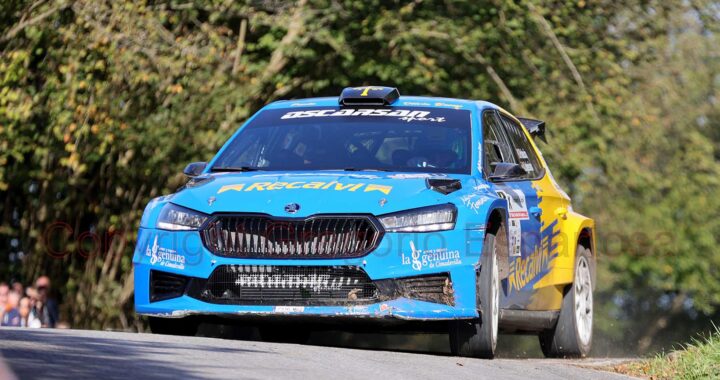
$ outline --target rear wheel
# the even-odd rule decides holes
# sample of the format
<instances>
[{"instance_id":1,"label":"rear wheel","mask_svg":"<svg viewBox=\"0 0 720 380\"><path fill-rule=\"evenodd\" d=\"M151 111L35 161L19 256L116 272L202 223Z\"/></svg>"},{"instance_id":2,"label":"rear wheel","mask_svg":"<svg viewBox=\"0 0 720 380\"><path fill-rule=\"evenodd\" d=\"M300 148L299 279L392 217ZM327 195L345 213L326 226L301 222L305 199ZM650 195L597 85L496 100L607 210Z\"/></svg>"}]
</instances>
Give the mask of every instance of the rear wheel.
<instances>
[{"instance_id":1,"label":"rear wheel","mask_svg":"<svg viewBox=\"0 0 720 380\"><path fill-rule=\"evenodd\" d=\"M593 305L593 291L592 276L594 269L590 250L582 246L578 246L577 250L575 267L574 282L564 297L559 319L555 327L540 334L540 343L542 350L546 357L561 358L579 358L586 357L591 349L592 339Z\"/></svg>"},{"instance_id":2,"label":"rear wheel","mask_svg":"<svg viewBox=\"0 0 720 380\"><path fill-rule=\"evenodd\" d=\"M199 324L197 320L190 318L169 318L149 317L149 323L150 329L153 334L168 335L191 336L195 336L198 330Z\"/></svg>"},{"instance_id":3,"label":"rear wheel","mask_svg":"<svg viewBox=\"0 0 720 380\"><path fill-rule=\"evenodd\" d=\"M450 331L450 343L452 353L460 356L486 358L494 358L497 344L499 316L499 297L500 289L498 260L499 250L508 250L507 244L499 244L505 241L505 229L502 225L496 233L487 233L483 248L483 254L480 271L476 283L477 302L480 318L476 320L463 320L451 322Z\"/></svg>"}]
</instances>

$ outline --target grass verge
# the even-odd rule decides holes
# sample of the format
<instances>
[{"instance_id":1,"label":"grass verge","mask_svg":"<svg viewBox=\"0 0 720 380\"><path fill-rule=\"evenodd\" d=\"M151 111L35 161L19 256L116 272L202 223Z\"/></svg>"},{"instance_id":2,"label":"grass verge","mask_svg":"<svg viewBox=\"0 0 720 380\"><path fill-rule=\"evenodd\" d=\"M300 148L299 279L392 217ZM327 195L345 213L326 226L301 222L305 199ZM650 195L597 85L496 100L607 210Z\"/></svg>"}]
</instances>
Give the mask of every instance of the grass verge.
<instances>
[{"instance_id":1,"label":"grass verge","mask_svg":"<svg viewBox=\"0 0 720 380\"><path fill-rule=\"evenodd\" d=\"M612 369L617 372L633 376L654 379L720 379L720 329L716 328L715 332L707 337L695 339L682 349L641 361L619 365Z\"/></svg>"}]
</instances>

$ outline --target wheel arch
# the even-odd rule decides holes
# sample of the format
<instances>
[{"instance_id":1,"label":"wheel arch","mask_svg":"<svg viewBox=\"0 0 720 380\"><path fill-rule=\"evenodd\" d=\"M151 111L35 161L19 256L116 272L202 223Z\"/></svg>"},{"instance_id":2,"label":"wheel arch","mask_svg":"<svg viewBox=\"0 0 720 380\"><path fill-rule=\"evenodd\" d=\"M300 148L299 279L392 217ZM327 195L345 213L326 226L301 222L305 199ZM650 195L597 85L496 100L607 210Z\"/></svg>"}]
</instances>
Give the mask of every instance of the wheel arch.
<instances>
[{"instance_id":1,"label":"wheel arch","mask_svg":"<svg viewBox=\"0 0 720 380\"><path fill-rule=\"evenodd\" d=\"M496 233L502 223L505 223L507 219L507 211L505 207L499 205L490 209L488 212L486 223L486 231L489 233Z\"/></svg>"},{"instance_id":2,"label":"wheel arch","mask_svg":"<svg viewBox=\"0 0 720 380\"><path fill-rule=\"evenodd\" d=\"M583 227L579 232L577 238L577 245L580 245L589 250L594 257L595 250L594 233L592 227Z\"/></svg>"},{"instance_id":3,"label":"wheel arch","mask_svg":"<svg viewBox=\"0 0 720 380\"><path fill-rule=\"evenodd\" d=\"M501 225L506 225L508 216L507 205L499 204L489 209L486 224L486 237L488 233L496 234ZM504 241L507 245L503 255L498 256L499 277L502 279L506 278L509 274L509 254L510 250L509 243L509 231L506 226L505 231Z\"/></svg>"},{"instance_id":4,"label":"wheel arch","mask_svg":"<svg viewBox=\"0 0 720 380\"><path fill-rule=\"evenodd\" d=\"M576 256L577 247L581 246L589 250L592 263L592 274L593 288L596 283L596 270L595 270L597 258L596 240L595 225L594 220L576 213L568 213L567 220L563 221L565 231L568 238L566 249L572 260L570 261L574 267ZM574 269L573 276L574 278Z\"/></svg>"},{"instance_id":5,"label":"wheel arch","mask_svg":"<svg viewBox=\"0 0 720 380\"><path fill-rule=\"evenodd\" d=\"M582 246L590 252L590 256L592 261L591 269L591 273L593 289L595 289L597 281L596 280L597 276L596 271L596 265L597 257L596 259L595 236L594 229L590 227L585 227L579 231L577 241L577 245Z\"/></svg>"}]
</instances>

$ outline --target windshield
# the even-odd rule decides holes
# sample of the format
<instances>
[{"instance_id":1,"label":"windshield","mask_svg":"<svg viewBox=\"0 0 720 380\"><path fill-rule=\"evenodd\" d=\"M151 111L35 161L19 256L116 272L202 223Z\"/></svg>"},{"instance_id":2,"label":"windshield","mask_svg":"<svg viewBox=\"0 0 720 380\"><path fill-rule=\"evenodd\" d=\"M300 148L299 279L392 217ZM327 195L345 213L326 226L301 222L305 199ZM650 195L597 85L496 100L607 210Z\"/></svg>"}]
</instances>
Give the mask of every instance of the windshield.
<instances>
[{"instance_id":1,"label":"windshield","mask_svg":"<svg viewBox=\"0 0 720 380\"><path fill-rule=\"evenodd\" d=\"M317 170L371 170L401 172L447 173L469 174L471 165L470 142L470 112L466 110L427 108L359 108L316 107L312 108L264 110L245 127L230 143L212 167L211 171L245 171L252 170L275 171Z\"/></svg>"}]
</instances>

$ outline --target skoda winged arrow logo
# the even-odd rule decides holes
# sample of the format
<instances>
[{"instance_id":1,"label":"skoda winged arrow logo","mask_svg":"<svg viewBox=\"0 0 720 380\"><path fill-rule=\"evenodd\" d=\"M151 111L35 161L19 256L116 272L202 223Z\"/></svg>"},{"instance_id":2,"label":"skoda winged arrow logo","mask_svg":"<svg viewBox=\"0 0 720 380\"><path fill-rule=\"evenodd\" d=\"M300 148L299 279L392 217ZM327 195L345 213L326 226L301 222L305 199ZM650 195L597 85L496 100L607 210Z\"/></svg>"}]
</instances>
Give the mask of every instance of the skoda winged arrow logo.
<instances>
[{"instance_id":1,"label":"skoda winged arrow logo","mask_svg":"<svg viewBox=\"0 0 720 380\"><path fill-rule=\"evenodd\" d=\"M300 208L300 205L296 203L289 203L291 204L287 204L284 209L287 213L293 214L297 212Z\"/></svg>"}]
</instances>

